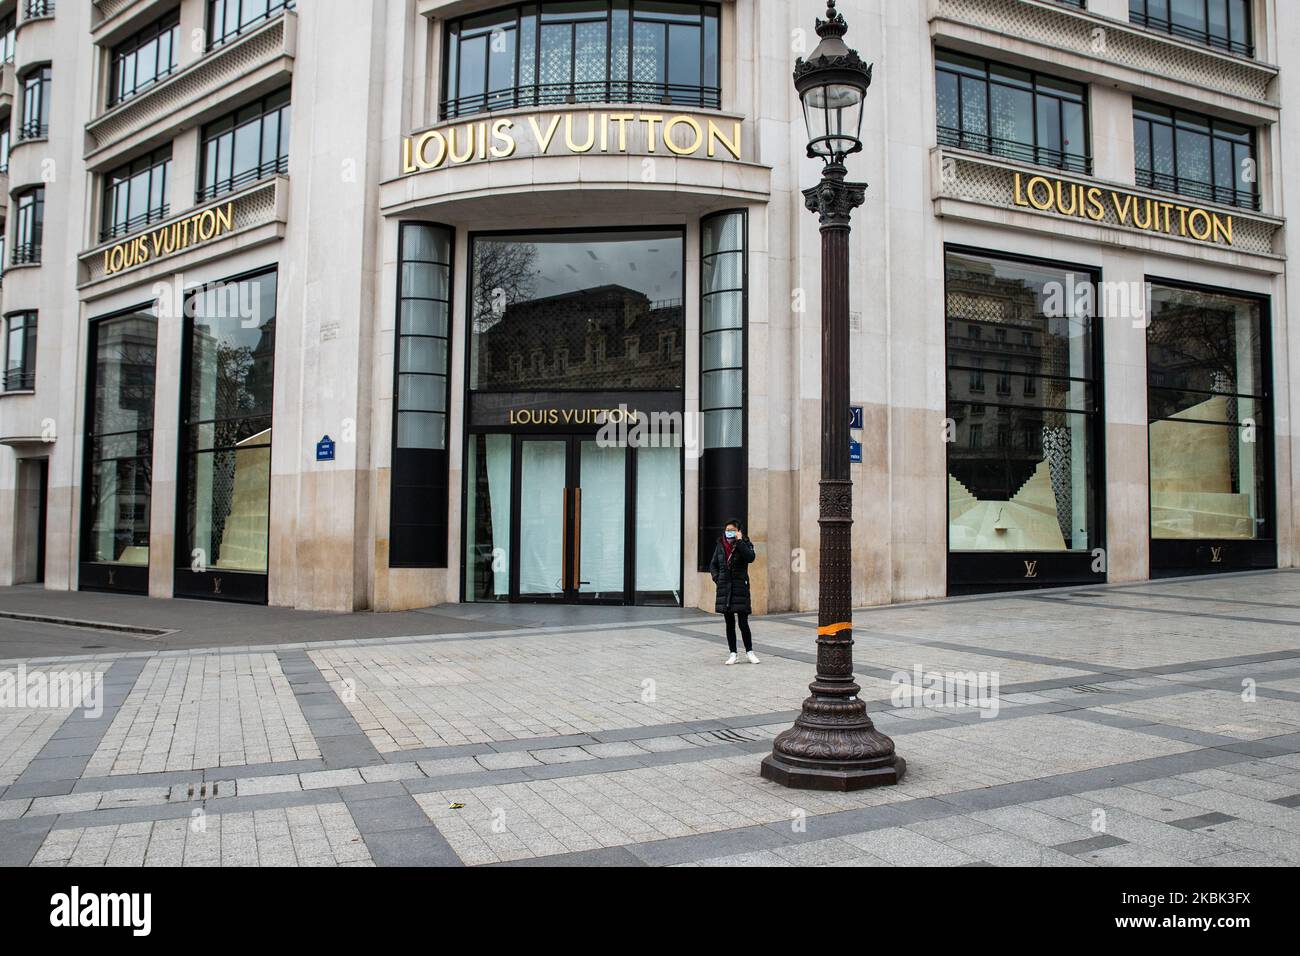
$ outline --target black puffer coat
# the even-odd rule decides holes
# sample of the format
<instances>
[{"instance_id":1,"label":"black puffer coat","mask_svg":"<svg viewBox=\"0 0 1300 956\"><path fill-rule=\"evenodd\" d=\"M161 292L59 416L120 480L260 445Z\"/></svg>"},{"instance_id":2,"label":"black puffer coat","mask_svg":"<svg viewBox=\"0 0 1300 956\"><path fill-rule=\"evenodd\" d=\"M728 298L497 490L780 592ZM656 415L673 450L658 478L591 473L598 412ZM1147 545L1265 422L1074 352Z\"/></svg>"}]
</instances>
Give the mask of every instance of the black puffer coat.
<instances>
[{"instance_id":1,"label":"black puffer coat","mask_svg":"<svg viewBox=\"0 0 1300 956\"><path fill-rule=\"evenodd\" d=\"M729 561L727 557L723 538L718 539L710 565L710 573L716 585L716 596L715 609L717 613L731 612L752 613L748 565L755 560L755 551L752 543L747 539L736 538Z\"/></svg>"}]
</instances>

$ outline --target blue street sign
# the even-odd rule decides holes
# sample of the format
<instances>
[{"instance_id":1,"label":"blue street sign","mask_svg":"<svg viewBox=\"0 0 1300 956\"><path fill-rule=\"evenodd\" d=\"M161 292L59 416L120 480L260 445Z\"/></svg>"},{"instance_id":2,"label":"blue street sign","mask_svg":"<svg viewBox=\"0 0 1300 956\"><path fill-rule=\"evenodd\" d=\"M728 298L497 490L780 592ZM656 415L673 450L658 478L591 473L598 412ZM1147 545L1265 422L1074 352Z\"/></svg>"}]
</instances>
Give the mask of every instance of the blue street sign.
<instances>
[{"instance_id":1,"label":"blue street sign","mask_svg":"<svg viewBox=\"0 0 1300 956\"><path fill-rule=\"evenodd\" d=\"M316 460L319 462L331 462L335 460L336 454L336 443L326 434L316 445Z\"/></svg>"},{"instance_id":2,"label":"blue street sign","mask_svg":"<svg viewBox=\"0 0 1300 956\"><path fill-rule=\"evenodd\" d=\"M863 463L862 443L854 441L850 441L850 463Z\"/></svg>"},{"instance_id":3,"label":"blue street sign","mask_svg":"<svg viewBox=\"0 0 1300 956\"><path fill-rule=\"evenodd\" d=\"M863 407L859 406L851 406L850 411L850 430L862 430L864 427L864 414Z\"/></svg>"}]
</instances>

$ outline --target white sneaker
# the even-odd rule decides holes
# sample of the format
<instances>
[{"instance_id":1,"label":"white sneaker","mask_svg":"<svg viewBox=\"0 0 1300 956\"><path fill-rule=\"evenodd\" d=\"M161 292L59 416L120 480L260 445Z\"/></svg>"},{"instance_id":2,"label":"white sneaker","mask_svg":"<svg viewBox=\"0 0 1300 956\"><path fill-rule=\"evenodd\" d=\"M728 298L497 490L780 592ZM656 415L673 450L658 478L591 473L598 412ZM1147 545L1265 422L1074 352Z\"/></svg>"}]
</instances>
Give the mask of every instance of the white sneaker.
<instances>
[{"instance_id":1,"label":"white sneaker","mask_svg":"<svg viewBox=\"0 0 1300 956\"><path fill-rule=\"evenodd\" d=\"M760 662L759 658L751 651L747 651L746 653L749 663L754 664L759 664Z\"/></svg>"},{"instance_id":2,"label":"white sneaker","mask_svg":"<svg viewBox=\"0 0 1300 956\"><path fill-rule=\"evenodd\" d=\"M729 656L725 663L726 666L730 666L737 663L737 654L733 652Z\"/></svg>"}]
</instances>

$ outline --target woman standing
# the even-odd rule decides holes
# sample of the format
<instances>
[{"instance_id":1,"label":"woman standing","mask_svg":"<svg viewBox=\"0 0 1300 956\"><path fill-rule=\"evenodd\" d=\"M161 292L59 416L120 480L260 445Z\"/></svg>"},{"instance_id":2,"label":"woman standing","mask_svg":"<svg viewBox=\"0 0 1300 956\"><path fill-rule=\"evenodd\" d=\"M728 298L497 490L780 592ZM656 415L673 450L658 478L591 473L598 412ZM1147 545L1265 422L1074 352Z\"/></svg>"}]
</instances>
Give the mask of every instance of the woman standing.
<instances>
[{"instance_id":1,"label":"woman standing","mask_svg":"<svg viewBox=\"0 0 1300 956\"><path fill-rule=\"evenodd\" d=\"M710 573L716 585L715 611L724 615L730 655L725 664L729 666L737 663L736 625L738 619L748 661L753 664L761 663L753 651L748 618L752 610L748 572L748 565L755 560L754 547L744 534L739 521L733 520L726 524L723 535L717 543L710 565Z\"/></svg>"}]
</instances>

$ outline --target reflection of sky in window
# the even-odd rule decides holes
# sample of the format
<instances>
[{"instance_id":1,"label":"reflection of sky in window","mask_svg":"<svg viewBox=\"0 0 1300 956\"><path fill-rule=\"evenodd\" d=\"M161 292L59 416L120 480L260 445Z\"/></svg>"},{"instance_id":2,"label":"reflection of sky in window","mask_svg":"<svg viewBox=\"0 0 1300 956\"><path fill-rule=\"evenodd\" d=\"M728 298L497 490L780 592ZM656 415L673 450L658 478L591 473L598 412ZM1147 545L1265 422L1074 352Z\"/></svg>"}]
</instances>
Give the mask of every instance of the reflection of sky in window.
<instances>
[{"instance_id":1,"label":"reflection of sky in window","mask_svg":"<svg viewBox=\"0 0 1300 956\"><path fill-rule=\"evenodd\" d=\"M641 292L653 301L678 300L683 297L682 244L679 234L644 234L634 239L604 241L599 237L572 236L530 237L528 241L538 250L534 268L536 279L532 292L535 298L544 298L609 285L618 285Z\"/></svg>"}]
</instances>

